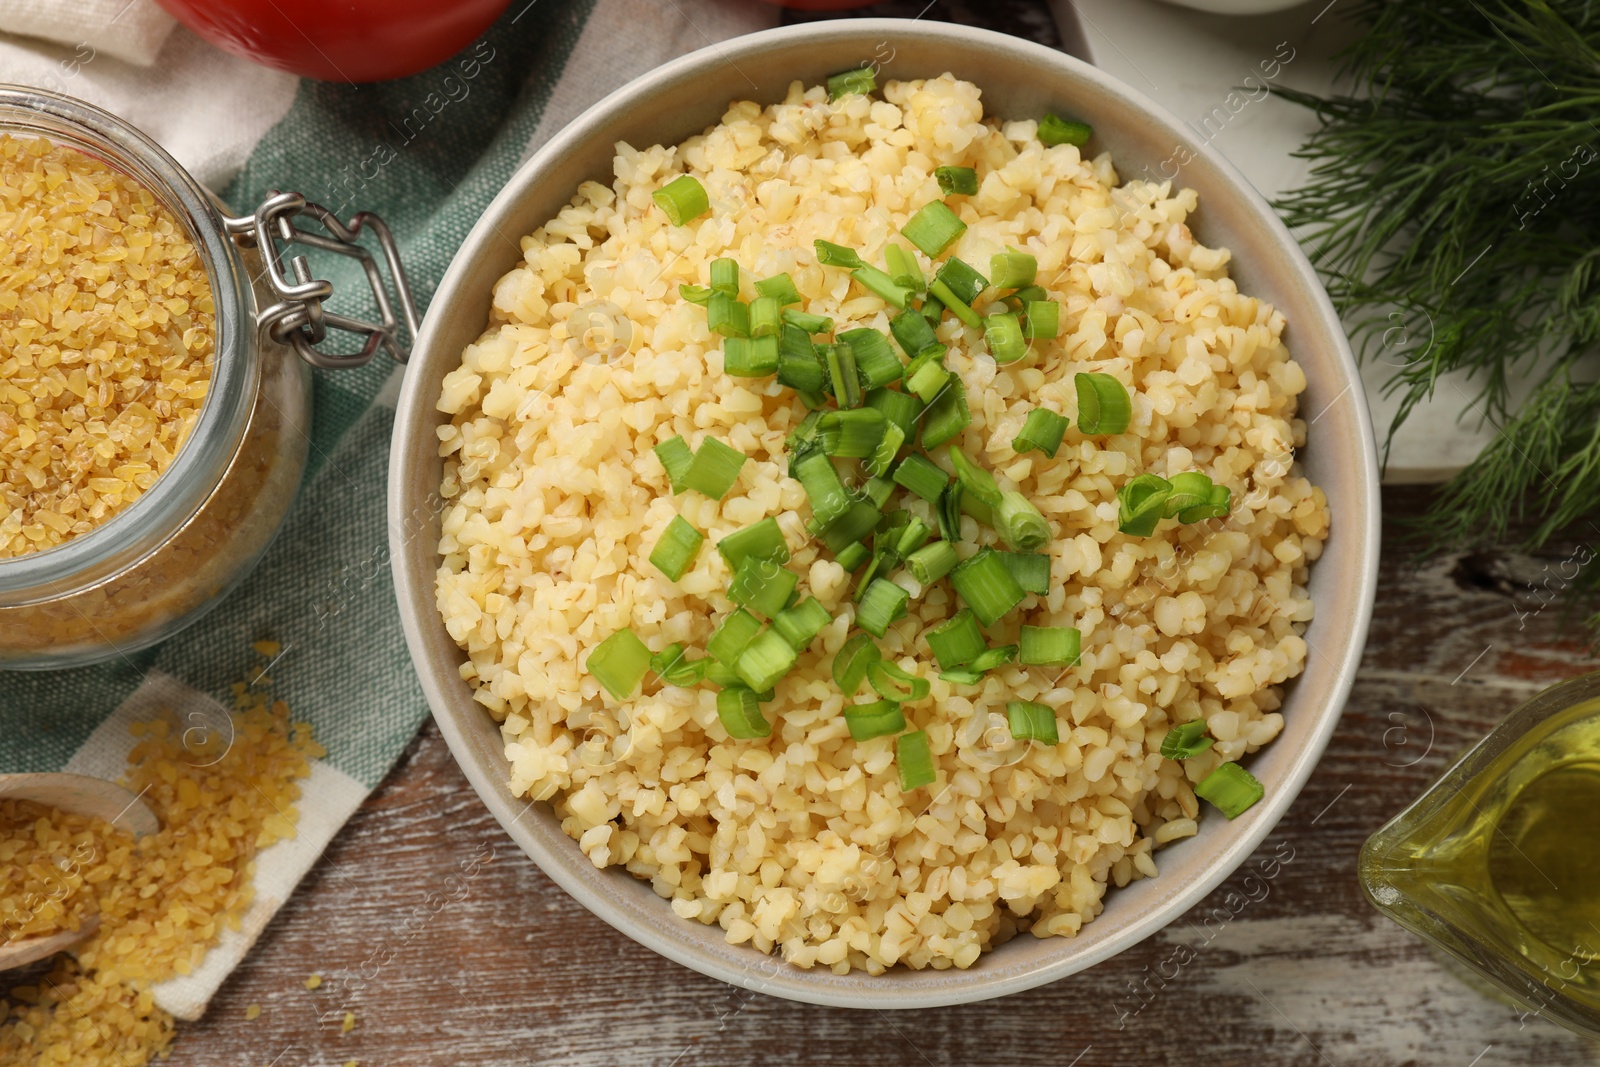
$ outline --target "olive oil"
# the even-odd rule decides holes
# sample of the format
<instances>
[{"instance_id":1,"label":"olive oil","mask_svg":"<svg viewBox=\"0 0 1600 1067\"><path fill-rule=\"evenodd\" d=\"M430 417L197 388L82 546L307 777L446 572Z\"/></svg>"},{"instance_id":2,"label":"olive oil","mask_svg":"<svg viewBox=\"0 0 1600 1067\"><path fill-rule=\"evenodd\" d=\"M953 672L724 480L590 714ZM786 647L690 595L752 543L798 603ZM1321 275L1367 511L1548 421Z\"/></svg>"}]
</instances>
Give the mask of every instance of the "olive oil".
<instances>
[{"instance_id":1,"label":"olive oil","mask_svg":"<svg viewBox=\"0 0 1600 1067\"><path fill-rule=\"evenodd\" d=\"M1361 856L1361 876L1368 893L1382 910L1527 1007L1578 1031L1600 1037L1600 696L1600 681L1593 676L1553 688L1521 708L1441 778L1425 795L1368 841Z\"/></svg>"}]
</instances>

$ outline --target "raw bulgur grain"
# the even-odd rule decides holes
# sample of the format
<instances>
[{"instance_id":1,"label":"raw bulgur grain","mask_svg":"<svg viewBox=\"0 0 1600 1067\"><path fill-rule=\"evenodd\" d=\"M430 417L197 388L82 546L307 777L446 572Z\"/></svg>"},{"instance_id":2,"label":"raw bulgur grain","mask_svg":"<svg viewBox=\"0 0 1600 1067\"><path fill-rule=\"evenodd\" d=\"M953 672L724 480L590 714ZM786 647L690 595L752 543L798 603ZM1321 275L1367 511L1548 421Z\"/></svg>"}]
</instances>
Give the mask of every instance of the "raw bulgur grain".
<instances>
[{"instance_id":1,"label":"raw bulgur grain","mask_svg":"<svg viewBox=\"0 0 1600 1067\"><path fill-rule=\"evenodd\" d=\"M196 249L173 215L148 189L96 158L49 140L0 134L0 559L50 548L97 527L145 492L170 463L197 419L211 378L214 335L212 290Z\"/></svg>"},{"instance_id":2,"label":"raw bulgur grain","mask_svg":"<svg viewBox=\"0 0 1600 1067\"><path fill-rule=\"evenodd\" d=\"M1279 685L1303 669L1311 604L1303 585L1328 531L1326 499L1291 466L1306 429L1295 408L1306 379L1282 344L1283 317L1227 278L1228 252L1197 244L1187 225L1195 193L1117 177L1110 159L1038 143L1033 122L984 121L977 87L950 77L886 85L882 101L793 86L780 104L732 103L718 126L676 148L617 146L614 184L585 183L558 216L522 241L523 262L494 287L490 326L441 384L444 526L436 596L448 630L468 653L460 671L502 730L514 793L545 801L596 866L622 865L671 901L674 913L806 968L964 967L1020 931L1069 937L1100 912L1107 887L1156 874L1153 847L1197 832L1194 780L1272 740L1281 728ZM887 327L886 304L815 261L814 239L850 245L872 263L914 210L939 196L936 166L975 167L980 190L953 205L968 226L950 252L975 265L1010 246L1037 256L1039 281L1062 306L1062 330L1023 362L997 367L975 332L948 318L938 330L971 401L972 422L957 443L1037 505L1052 525L1051 588L994 629L991 644L1014 642L1017 623L1080 627L1084 656L1066 672L1003 666L969 688L932 678L930 698L905 705L908 729L926 729L939 777L928 789L901 794L889 738L852 742L828 668L854 618L841 569L804 538L805 492L788 474L784 439L804 408L775 382L728 378L702 309L679 297L679 284L704 285L711 259L734 257L751 279L788 271L811 312L835 317L839 327ZM666 580L647 561L663 527L679 512L712 542L766 515L784 527L802 587L837 615L777 688L770 738L730 742L717 717L715 691L648 684L633 700L609 701L582 664L601 639L629 626L655 651L674 641L699 649L728 604L729 570L720 553L703 551L679 581ZM1141 471L1167 475L1198 468L1234 493L1230 518L1131 538L1118 532L1116 489ZM1069 429L1055 460L1009 447L1032 406L1075 413L1074 372L1114 374L1134 395L1129 432L1095 439ZM737 486L721 501L672 492L652 446L676 435L725 439L749 457ZM924 631L955 612L949 592L935 586L879 642L888 659L927 673ZM675 228L652 205L650 192L679 172L699 177L717 208L701 221ZM1008 738L1004 703L1020 698L1055 708L1061 742L1021 747ZM627 317L627 352L589 353L570 326L600 301ZM1158 755L1169 726L1201 716L1231 736L1181 766ZM960 552L995 540L968 517ZM924 502L909 502L914 517L936 524Z\"/></svg>"}]
</instances>

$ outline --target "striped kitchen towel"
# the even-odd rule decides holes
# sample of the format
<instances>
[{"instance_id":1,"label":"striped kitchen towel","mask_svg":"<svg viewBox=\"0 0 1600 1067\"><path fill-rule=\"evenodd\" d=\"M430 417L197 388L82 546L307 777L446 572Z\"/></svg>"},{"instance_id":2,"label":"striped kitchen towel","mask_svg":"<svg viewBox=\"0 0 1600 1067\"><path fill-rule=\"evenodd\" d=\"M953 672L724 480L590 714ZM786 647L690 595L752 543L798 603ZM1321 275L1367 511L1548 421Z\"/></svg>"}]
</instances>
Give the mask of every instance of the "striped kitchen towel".
<instances>
[{"instance_id":1,"label":"striped kitchen towel","mask_svg":"<svg viewBox=\"0 0 1600 1067\"><path fill-rule=\"evenodd\" d=\"M68 65L75 28L57 36L66 49L0 36L0 80L25 82L90 99L145 128L239 211L251 210L270 189L294 189L346 216L360 209L381 213L396 234L421 306L425 306L461 240L522 159L593 102L637 75L681 53L776 22L776 9L748 0L518 0L492 28L451 62L407 79L361 86L302 81L224 56L178 27L147 70L102 54ZM388 446L400 370L377 361L363 370L317 371L311 463L298 502L262 564L222 605L195 626L153 649L95 667L47 673L0 673L0 773L61 769L118 777L132 742L126 725L162 710L213 717L257 659L251 644L270 639L282 649L271 667L272 693L310 724L329 754L304 787L299 838L273 846L258 862L258 899L239 934L229 934L194 975L157 988L157 1003L182 1019L195 1017L349 816L392 766L428 713L403 643L389 572L384 503ZM374 315L359 274L342 259L317 266L336 286L333 304Z\"/></svg>"}]
</instances>

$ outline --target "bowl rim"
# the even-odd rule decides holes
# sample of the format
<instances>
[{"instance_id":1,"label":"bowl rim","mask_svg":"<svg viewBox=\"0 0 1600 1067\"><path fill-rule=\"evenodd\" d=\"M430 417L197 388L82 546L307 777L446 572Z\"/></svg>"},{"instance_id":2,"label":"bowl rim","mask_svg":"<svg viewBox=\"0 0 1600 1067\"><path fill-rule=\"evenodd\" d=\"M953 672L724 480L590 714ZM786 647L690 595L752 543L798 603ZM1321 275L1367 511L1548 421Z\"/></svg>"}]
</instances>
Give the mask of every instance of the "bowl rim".
<instances>
[{"instance_id":1,"label":"bowl rim","mask_svg":"<svg viewBox=\"0 0 1600 1067\"><path fill-rule=\"evenodd\" d=\"M652 925L641 916L588 895L573 872L578 863L589 862L568 838L569 855L556 855L519 823L536 802L510 796L498 771L477 765L454 698L426 666L443 633L431 584L413 582L406 557L420 550L436 561L436 547L406 533L414 518L410 492L418 449L414 427L426 425L434 397L423 394L421 373L405 374L396 410L388 486L390 557L405 639L434 718L461 770L500 825L549 878L592 913L634 941L683 966L733 985L795 1001L835 1007L913 1009L974 1002L1024 991L1086 969L1143 941L1198 904L1250 857L1280 820L1313 772L1340 718L1358 669L1377 592L1381 506L1376 443L1356 364L1333 304L1300 246L1260 194L1209 142L1195 138L1185 123L1145 95L1072 55L1003 33L948 23L892 18L831 19L774 28L699 48L633 79L582 112L520 163L464 239L440 282L414 348L413 368L430 354L452 299L486 299L486 294L458 294L475 251L499 233L496 221L503 208L532 190L542 168L592 138L594 128L686 75L779 45L789 47L848 34L867 46L891 33L980 48L1061 67L1063 74L1132 106L1207 164L1280 252L1283 268L1293 271L1316 311L1315 321L1295 320L1302 344L1322 344L1346 387L1328 408L1347 392L1354 392L1355 455L1341 454L1341 462L1360 465L1356 497L1360 512L1343 517L1338 532L1359 542L1353 551L1356 610L1348 620L1348 643L1316 708L1321 720L1266 797L1252 809L1249 824L1206 861L1204 873L1087 951L1001 975L950 970L968 979L929 990L905 990L886 980L868 1003L858 993L815 984L812 977L834 978L831 971L783 967L761 972L703 956L687 939ZM446 650L459 658L459 648L445 634ZM484 714L474 702L465 713Z\"/></svg>"}]
</instances>

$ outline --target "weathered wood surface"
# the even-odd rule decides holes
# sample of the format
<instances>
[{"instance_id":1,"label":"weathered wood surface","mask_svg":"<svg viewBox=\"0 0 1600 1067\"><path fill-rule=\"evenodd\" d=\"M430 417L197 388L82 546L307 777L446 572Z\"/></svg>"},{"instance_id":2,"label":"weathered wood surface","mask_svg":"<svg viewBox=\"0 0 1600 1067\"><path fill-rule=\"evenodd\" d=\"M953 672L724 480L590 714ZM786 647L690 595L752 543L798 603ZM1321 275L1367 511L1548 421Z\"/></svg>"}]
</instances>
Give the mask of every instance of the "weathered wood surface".
<instances>
[{"instance_id":1,"label":"weathered wood surface","mask_svg":"<svg viewBox=\"0 0 1600 1067\"><path fill-rule=\"evenodd\" d=\"M1329 750L1307 787L1257 856L1192 913L1155 938L1084 974L1002 1001L905 1014L816 1008L737 990L658 958L592 917L524 858L484 811L431 726L355 818L215 1002L207 1020L183 1029L172 1067L265 1064L640 1064L1066 1064L1441 1065L1448 1067L1593 1064L1598 1052L1546 1022L1481 996L1447 973L1416 938L1379 916L1361 896L1353 871L1360 843L1518 701L1542 686L1596 666L1558 606L1542 610L1560 563L1578 549L1577 541L1556 545L1536 559L1505 552L1419 563L1400 537L1401 521L1421 508L1421 490L1387 491L1389 521L1378 609L1360 680ZM1269 856L1293 856L1262 889L1244 885L1248 872ZM1143 1003L1129 990L1153 974L1171 976ZM303 987L313 970L327 979L314 994ZM357 1028L341 1036L344 1011L355 1011ZM258 1021L244 1020L251 1003L264 1009Z\"/></svg>"}]
</instances>

